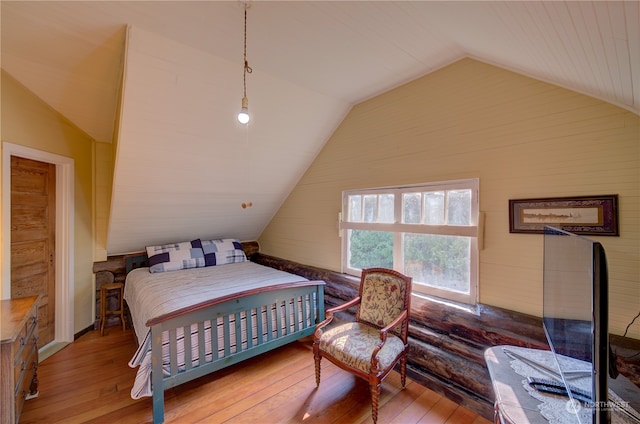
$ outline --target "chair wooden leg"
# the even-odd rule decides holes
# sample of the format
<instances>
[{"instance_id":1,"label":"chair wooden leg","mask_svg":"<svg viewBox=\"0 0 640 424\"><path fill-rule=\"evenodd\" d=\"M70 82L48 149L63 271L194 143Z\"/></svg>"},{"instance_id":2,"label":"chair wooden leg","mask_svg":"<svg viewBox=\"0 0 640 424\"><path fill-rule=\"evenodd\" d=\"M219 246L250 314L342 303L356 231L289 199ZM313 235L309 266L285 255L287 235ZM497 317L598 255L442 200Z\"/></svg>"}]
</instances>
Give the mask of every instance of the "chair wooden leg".
<instances>
[{"instance_id":1,"label":"chair wooden leg","mask_svg":"<svg viewBox=\"0 0 640 424\"><path fill-rule=\"evenodd\" d=\"M101 335L104 335L104 330L106 318L106 290L101 288L100 293L100 331Z\"/></svg>"},{"instance_id":2,"label":"chair wooden leg","mask_svg":"<svg viewBox=\"0 0 640 424\"><path fill-rule=\"evenodd\" d=\"M377 422L378 414L379 399L381 388L380 381L376 384L370 384L370 389L372 400L372 419L374 424L378 423Z\"/></svg>"},{"instance_id":3,"label":"chair wooden leg","mask_svg":"<svg viewBox=\"0 0 640 424\"><path fill-rule=\"evenodd\" d=\"M407 356L403 355L400 360L401 376L401 381L402 389L404 389L406 384L406 374Z\"/></svg>"},{"instance_id":4,"label":"chair wooden leg","mask_svg":"<svg viewBox=\"0 0 640 424\"><path fill-rule=\"evenodd\" d=\"M124 292L123 288L121 288L119 294L119 302L120 318L123 330L123 331L126 330L126 324L124 310Z\"/></svg>"},{"instance_id":5,"label":"chair wooden leg","mask_svg":"<svg viewBox=\"0 0 640 424\"><path fill-rule=\"evenodd\" d=\"M314 354L315 370L316 386L319 387L320 381L320 374L321 370L320 366L321 356L318 354Z\"/></svg>"}]
</instances>

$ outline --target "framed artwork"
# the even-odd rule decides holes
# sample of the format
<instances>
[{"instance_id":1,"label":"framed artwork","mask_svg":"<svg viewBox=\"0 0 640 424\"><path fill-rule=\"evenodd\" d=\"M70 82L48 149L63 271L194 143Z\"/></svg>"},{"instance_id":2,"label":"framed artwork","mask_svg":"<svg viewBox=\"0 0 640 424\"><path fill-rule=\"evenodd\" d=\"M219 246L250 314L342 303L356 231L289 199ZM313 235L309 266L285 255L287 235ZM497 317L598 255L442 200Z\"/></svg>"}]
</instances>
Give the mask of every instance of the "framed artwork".
<instances>
[{"instance_id":1,"label":"framed artwork","mask_svg":"<svg viewBox=\"0 0 640 424\"><path fill-rule=\"evenodd\" d=\"M575 234L588 235L619 236L618 221L618 195L603 195L601 196L566 197L556 198L521 199L509 200L510 233L533 233L542 234L545 225L553 226Z\"/></svg>"}]
</instances>

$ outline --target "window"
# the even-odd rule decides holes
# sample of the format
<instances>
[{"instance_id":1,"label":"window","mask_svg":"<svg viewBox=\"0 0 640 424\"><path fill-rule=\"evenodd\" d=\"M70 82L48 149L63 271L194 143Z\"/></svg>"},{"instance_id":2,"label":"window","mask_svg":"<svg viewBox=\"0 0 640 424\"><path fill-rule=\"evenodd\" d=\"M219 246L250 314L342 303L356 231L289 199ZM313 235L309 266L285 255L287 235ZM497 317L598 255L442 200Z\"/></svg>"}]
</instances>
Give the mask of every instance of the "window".
<instances>
[{"instance_id":1,"label":"window","mask_svg":"<svg viewBox=\"0 0 640 424\"><path fill-rule=\"evenodd\" d=\"M477 178L412 186L347 191L343 192L342 220L341 224L343 243L342 251L343 272L354 275L360 275L362 269L373 267L393 268L413 278L413 291L472 304L476 303L478 271L478 226L479 208Z\"/></svg>"}]
</instances>

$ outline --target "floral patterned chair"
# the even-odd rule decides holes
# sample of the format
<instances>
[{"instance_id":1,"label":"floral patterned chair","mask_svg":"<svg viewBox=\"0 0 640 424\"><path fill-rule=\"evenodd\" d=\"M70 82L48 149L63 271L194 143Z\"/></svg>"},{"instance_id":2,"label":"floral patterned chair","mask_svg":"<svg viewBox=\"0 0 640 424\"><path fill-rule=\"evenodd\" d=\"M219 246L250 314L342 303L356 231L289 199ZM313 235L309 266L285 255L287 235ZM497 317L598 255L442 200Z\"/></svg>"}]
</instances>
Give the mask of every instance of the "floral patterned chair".
<instances>
[{"instance_id":1,"label":"floral patterned chair","mask_svg":"<svg viewBox=\"0 0 640 424\"><path fill-rule=\"evenodd\" d=\"M316 385L320 385L320 362L323 357L343 369L369 381L372 400L372 422L377 423L379 397L381 383L399 360L402 386L404 388L406 380L406 367L408 348L407 342L412 278L393 270L382 268L363 269L358 297L342 305L326 311L326 319L317 325L314 334L313 348L315 363ZM346 323L329 325L333 320L335 312L346 310L356 306L355 321Z\"/></svg>"}]
</instances>

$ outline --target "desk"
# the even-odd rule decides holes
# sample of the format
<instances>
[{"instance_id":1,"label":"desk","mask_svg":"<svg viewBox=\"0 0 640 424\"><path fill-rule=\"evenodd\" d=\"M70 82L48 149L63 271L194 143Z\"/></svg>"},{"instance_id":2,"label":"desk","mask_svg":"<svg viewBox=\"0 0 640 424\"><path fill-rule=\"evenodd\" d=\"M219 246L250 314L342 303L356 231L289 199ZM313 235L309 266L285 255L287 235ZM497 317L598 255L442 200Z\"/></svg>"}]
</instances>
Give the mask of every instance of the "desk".
<instances>
[{"instance_id":1,"label":"desk","mask_svg":"<svg viewBox=\"0 0 640 424\"><path fill-rule=\"evenodd\" d=\"M492 382L495 398L495 423L514 424L544 424L549 422L541 413L539 407L541 401L530 395L524 387L522 382L527 378L519 374L510 366L513 359L506 355L503 348L522 349L509 346L497 346L485 350L485 359ZM609 387L635 410L640 412L640 389L623 376L619 375L617 379L609 379ZM543 351L532 349L524 349L539 354L552 355L551 351Z\"/></svg>"}]
</instances>

